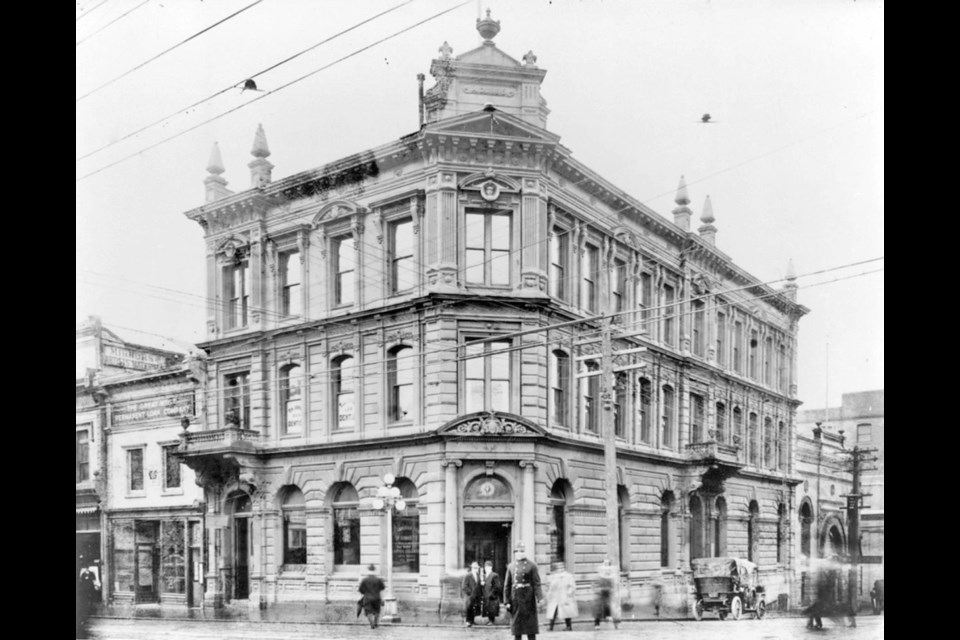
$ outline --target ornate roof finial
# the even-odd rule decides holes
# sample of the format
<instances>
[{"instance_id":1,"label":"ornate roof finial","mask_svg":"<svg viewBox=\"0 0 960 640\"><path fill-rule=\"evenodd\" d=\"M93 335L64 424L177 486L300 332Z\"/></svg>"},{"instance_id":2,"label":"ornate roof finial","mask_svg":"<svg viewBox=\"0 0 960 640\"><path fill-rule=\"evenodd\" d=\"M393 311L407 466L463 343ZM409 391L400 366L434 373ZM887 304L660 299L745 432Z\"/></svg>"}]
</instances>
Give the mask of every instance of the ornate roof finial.
<instances>
[{"instance_id":1,"label":"ornate roof finial","mask_svg":"<svg viewBox=\"0 0 960 640\"><path fill-rule=\"evenodd\" d=\"M440 52L442 59L449 59L453 51L452 47L447 43L449 42L445 41L438 50Z\"/></svg>"},{"instance_id":2,"label":"ornate roof finial","mask_svg":"<svg viewBox=\"0 0 960 640\"><path fill-rule=\"evenodd\" d=\"M703 223L707 224L712 224L715 220L709 194L706 198L700 218Z\"/></svg>"},{"instance_id":3,"label":"ornate roof finial","mask_svg":"<svg viewBox=\"0 0 960 640\"><path fill-rule=\"evenodd\" d=\"M684 176L681 175L677 191L675 198L675 203L679 205L686 205L690 203L690 199L688 194Z\"/></svg>"},{"instance_id":4,"label":"ornate roof finial","mask_svg":"<svg viewBox=\"0 0 960 640\"><path fill-rule=\"evenodd\" d=\"M258 124L251 153L254 157L261 158L267 158L271 153L268 147L267 141L262 124Z\"/></svg>"},{"instance_id":5,"label":"ornate roof finial","mask_svg":"<svg viewBox=\"0 0 960 640\"><path fill-rule=\"evenodd\" d=\"M491 9L486 9L486 17L483 21L478 17L476 26L477 30L484 39L484 44L493 44L492 38L496 36L500 30L500 21L494 21L491 17Z\"/></svg>"},{"instance_id":6,"label":"ornate roof finial","mask_svg":"<svg viewBox=\"0 0 960 640\"><path fill-rule=\"evenodd\" d=\"M206 169L210 174L219 175L225 171L221 157L219 147L217 142L214 142L209 158Z\"/></svg>"},{"instance_id":7,"label":"ornate roof finial","mask_svg":"<svg viewBox=\"0 0 960 640\"><path fill-rule=\"evenodd\" d=\"M522 60L526 66L535 66L537 61L537 57L531 49L523 56Z\"/></svg>"},{"instance_id":8,"label":"ornate roof finial","mask_svg":"<svg viewBox=\"0 0 960 640\"><path fill-rule=\"evenodd\" d=\"M786 281L783 287L784 293L788 298L796 303L797 297L798 285L796 281L796 276L792 258L788 260L786 272Z\"/></svg>"},{"instance_id":9,"label":"ornate roof finial","mask_svg":"<svg viewBox=\"0 0 960 640\"><path fill-rule=\"evenodd\" d=\"M785 279L790 282L794 282L796 279L796 275L794 265L791 257L790 259L789 257L787 266L786 271Z\"/></svg>"}]
</instances>

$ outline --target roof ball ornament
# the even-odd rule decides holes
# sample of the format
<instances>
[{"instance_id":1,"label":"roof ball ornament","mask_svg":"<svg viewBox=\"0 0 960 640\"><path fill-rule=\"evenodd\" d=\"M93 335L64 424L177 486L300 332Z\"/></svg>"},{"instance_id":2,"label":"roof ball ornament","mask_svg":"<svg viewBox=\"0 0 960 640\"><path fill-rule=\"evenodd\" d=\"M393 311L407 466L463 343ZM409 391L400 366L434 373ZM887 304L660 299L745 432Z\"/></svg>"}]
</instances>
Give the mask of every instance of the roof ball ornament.
<instances>
[{"instance_id":1,"label":"roof ball ornament","mask_svg":"<svg viewBox=\"0 0 960 640\"><path fill-rule=\"evenodd\" d=\"M476 26L477 30L484 39L484 44L493 44L492 39L500 32L500 21L494 21L491 17L491 9L486 9L486 17L483 21L478 17Z\"/></svg>"}]
</instances>

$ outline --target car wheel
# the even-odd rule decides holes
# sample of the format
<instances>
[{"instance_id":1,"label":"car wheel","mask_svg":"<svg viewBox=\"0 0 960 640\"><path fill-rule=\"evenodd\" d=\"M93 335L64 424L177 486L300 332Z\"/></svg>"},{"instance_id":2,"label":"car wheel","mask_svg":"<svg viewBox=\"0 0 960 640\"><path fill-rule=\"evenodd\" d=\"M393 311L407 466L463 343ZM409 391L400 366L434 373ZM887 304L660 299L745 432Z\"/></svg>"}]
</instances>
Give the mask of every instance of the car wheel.
<instances>
[{"instance_id":1,"label":"car wheel","mask_svg":"<svg viewBox=\"0 0 960 640\"><path fill-rule=\"evenodd\" d=\"M693 607L692 612L694 619L698 621L702 620L703 614L703 603L702 599L697 599Z\"/></svg>"},{"instance_id":2,"label":"car wheel","mask_svg":"<svg viewBox=\"0 0 960 640\"><path fill-rule=\"evenodd\" d=\"M735 620L740 620L742 613L742 599L738 596L733 596L730 603L730 616Z\"/></svg>"},{"instance_id":3,"label":"car wheel","mask_svg":"<svg viewBox=\"0 0 960 640\"><path fill-rule=\"evenodd\" d=\"M756 607L755 616L758 620L763 618L765 614L765 603L761 598L757 603Z\"/></svg>"}]
</instances>

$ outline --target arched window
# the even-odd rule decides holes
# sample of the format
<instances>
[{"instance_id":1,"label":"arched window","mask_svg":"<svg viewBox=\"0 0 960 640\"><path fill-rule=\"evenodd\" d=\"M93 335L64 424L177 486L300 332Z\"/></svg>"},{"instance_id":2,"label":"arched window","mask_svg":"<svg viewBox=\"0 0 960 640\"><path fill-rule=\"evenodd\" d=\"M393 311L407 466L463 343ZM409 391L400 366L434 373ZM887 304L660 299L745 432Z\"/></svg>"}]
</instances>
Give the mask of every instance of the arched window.
<instances>
[{"instance_id":1,"label":"arched window","mask_svg":"<svg viewBox=\"0 0 960 640\"><path fill-rule=\"evenodd\" d=\"M301 565L306 564L306 532L305 503L303 494L299 488L292 486L284 490L281 508L283 528L283 565Z\"/></svg>"},{"instance_id":2,"label":"arched window","mask_svg":"<svg viewBox=\"0 0 960 640\"><path fill-rule=\"evenodd\" d=\"M786 505L782 503L778 503L778 517L776 537L777 562L781 564L786 563L785 547L784 540L786 536Z\"/></svg>"},{"instance_id":3,"label":"arched window","mask_svg":"<svg viewBox=\"0 0 960 640\"><path fill-rule=\"evenodd\" d=\"M671 448L674 446L675 429L675 394L673 388L666 384L662 389L663 397L662 429L661 438L661 446Z\"/></svg>"},{"instance_id":4,"label":"arched window","mask_svg":"<svg viewBox=\"0 0 960 640\"><path fill-rule=\"evenodd\" d=\"M726 407L724 403L718 402L716 405L716 415L715 422L716 426L715 433L715 442L726 442Z\"/></svg>"},{"instance_id":5,"label":"arched window","mask_svg":"<svg viewBox=\"0 0 960 640\"><path fill-rule=\"evenodd\" d=\"M775 468L774 453L774 448L775 444L774 439L774 433L773 422L770 417L766 417L764 421L764 431L763 435L764 441L763 449L764 453L764 465L767 469L771 469Z\"/></svg>"},{"instance_id":6,"label":"arched window","mask_svg":"<svg viewBox=\"0 0 960 640\"><path fill-rule=\"evenodd\" d=\"M571 381L570 359L567 353L561 350L553 350L551 354L552 418L557 425L569 426L569 399L571 391L570 381Z\"/></svg>"},{"instance_id":7,"label":"arched window","mask_svg":"<svg viewBox=\"0 0 960 640\"><path fill-rule=\"evenodd\" d=\"M749 433L748 437L749 453L749 463L753 466L759 466L759 434L758 417L756 413L751 412L749 416L749 422L748 427Z\"/></svg>"},{"instance_id":8,"label":"arched window","mask_svg":"<svg viewBox=\"0 0 960 640\"><path fill-rule=\"evenodd\" d=\"M812 509L809 502L805 501L801 506L799 511L800 527L801 534L800 537L800 547L801 555L805 558L810 558L811 554L811 535L813 518Z\"/></svg>"},{"instance_id":9,"label":"arched window","mask_svg":"<svg viewBox=\"0 0 960 640\"><path fill-rule=\"evenodd\" d=\"M725 500L722 496L717 498L715 505L716 509L714 528L714 556L720 557L726 555L727 526L727 505Z\"/></svg>"},{"instance_id":10,"label":"arched window","mask_svg":"<svg viewBox=\"0 0 960 640\"><path fill-rule=\"evenodd\" d=\"M394 514L392 520L392 535L393 571L399 573L419 573L419 508L418 504L419 494L413 482L406 478L396 478L394 485L401 491L401 496L405 504L404 510Z\"/></svg>"},{"instance_id":11,"label":"arched window","mask_svg":"<svg viewBox=\"0 0 960 640\"><path fill-rule=\"evenodd\" d=\"M699 496L695 495L691 495L689 500L690 520L690 538L689 542L691 559L700 558L706 556L703 546L703 532L704 524L703 503Z\"/></svg>"},{"instance_id":12,"label":"arched window","mask_svg":"<svg viewBox=\"0 0 960 640\"><path fill-rule=\"evenodd\" d=\"M705 409L704 398L702 395L691 393L690 396L691 409L690 428L690 443L702 442L703 438L703 434L705 415Z\"/></svg>"},{"instance_id":13,"label":"arched window","mask_svg":"<svg viewBox=\"0 0 960 640\"><path fill-rule=\"evenodd\" d=\"M787 469L787 452L788 442L786 432L786 424L781 420L778 424L778 433L776 441L776 469L783 471Z\"/></svg>"},{"instance_id":14,"label":"arched window","mask_svg":"<svg viewBox=\"0 0 960 640\"><path fill-rule=\"evenodd\" d=\"M389 401L389 422L399 422L412 420L413 416L414 392L414 370L416 363L415 359L410 357L413 352L412 347L405 345L399 345L389 351L387 359L387 370Z\"/></svg>"},{"instance_id":15,"label":"arched window","mask_svg":"<svg viewBox=\"0 0 960 640\"><path fill-rule=\"evenodd\" d=\"M649 379L640 378L640 408L641 420L640 435L641 441L648 444L652 443L652 434L651 422L653 418L652 409L652 385Z\"/></svg>"},{"instance_id":16,"label":"arched window","mask_svg":"<svg viewBox=\"0 0 960 640\"><path fill-rule=\"evenodd\" d=\"M620 571L623 572L629 571L630 567L630 525L629 518L626 512L630 505L629 493L625 485L617 485L618 503L618 524L620 555Z\"/></svg>"},{"instance_id":17,"label":"arched window","mask_svg":"<svg viewBox=\"0 0 960 640\"><path fill-rule=\"evenodd\" d=\"M280 408L280 415L281 433L285 435L293 435L302 433L303 429L302 388L302 368L296 364L291 364L281 368L279 376Z\"/></svg>"},{"instance_id":18,"label":"arched window","mask_svg":"<svg viewBox=\"0 0 960 640\"><path fill-rule=\"evenodd\" d=\"M331 397L333 405L333 424L335 430L348 430L353 428L355 424L354 405L354 383L353 358L347 354L333 359L330 373L331 381Z\"/></svg>"},{"instance_id":19,"label":"arched window","mask_svg":"<svg viewBox=\"0 0 960 640\"><path fill-rule=\"evenodd\" d=\"M334 534L333 532L334 565L360 565L360 534L359 497L355 488L350 483L343 483L334 487L335 494L332 503Z\"/></svg>"},{"instance_id":20,"label":"arched window","mask_svg":"<svg viewBox=\"0 0 960 640\"><path fill-rule=\"evenodd\" d=\"M757 501L751 501L749 505L748 530L747 532L748 552L748 560L752 562L757 562L758 555L757 551L759 508Z\"/></svg>"},{"instance_id":21,"label":"arched window","mask_svg":"<svg viewBox=\"0 0 960 640\"><path fill-rule=\"evenodd\" d=\"M568 481L558 478L554 483L550 494L551 516L549 535L550 539L550 563L565 562L569 571L572 563L568 557L568 549L570 549L568 538L571 532L568 521L569 515L568 506L572 501L572 489Z\"/></svg>"},{"instance_id":22,"label":"arched window","mask_svg":"<svg viewBox=\"0 0 960 640\"><path fill-rule=\"evenodd\" d=\"M742 410L738 407L734 407L733 412L733 443L739 445L743 443L743 421Z\"/></svg>"},{"instance_id":23,"label":"arched window","mask_svg":"<svg viewBox=\"0 0 960 640\"><path fill-rule=\"evenodd\" d=\"M674 531L672 514L674 507L675 500L674 495L671 491L665 491L662 496L661 501L660 552L661 567L670 567L674 565Z\"/></svg>"}]
</instances>

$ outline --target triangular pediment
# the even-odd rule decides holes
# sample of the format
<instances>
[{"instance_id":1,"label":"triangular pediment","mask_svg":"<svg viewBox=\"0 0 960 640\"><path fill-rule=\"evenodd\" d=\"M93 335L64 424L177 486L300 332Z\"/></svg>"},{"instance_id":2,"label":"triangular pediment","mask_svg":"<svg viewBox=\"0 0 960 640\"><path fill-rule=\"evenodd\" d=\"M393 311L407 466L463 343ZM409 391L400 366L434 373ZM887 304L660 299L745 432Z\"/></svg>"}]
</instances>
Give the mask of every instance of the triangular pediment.
<instances>
[{"instance_id":1,"label":"triangular pediment","mask_svg":"<svg viewBox=\"0 0 960 640\"><path fill-rule=\"evenodd\" d=\"M503 412L476 412L462 416L450 421L438 429L437 433L441 435L469 438L538 438L546 435L545 430L527 419L514 414Z\"/></svg>"},{"instance_id":2,"label":"triangular pediment","mask_svg":"<svg viewBox=\"0 0 960 640\"><path fill-rule=\"evenodd\" d=\"M496 66L516 68L523 67L520 62L503 52L495 46L485 46L481 46L455 57L456 62L462 64L476 64Z\"/></svg>"},{"instance_id":3,"label":"triangular pediment","mask_svg":"<svg viewBox=\"0 0 960 640\"><path fill-rule=\"evenodd\" d=\"M499 137L518 138L545 143L554 144L558 142L560 137L545 130L525 122L516 117L499 110L489 111L482 110L475 113L466 114L443 121L429 125L426 132L443 135L463 135L472 136L491 135Z\"/></svg>"}]
</instances>

